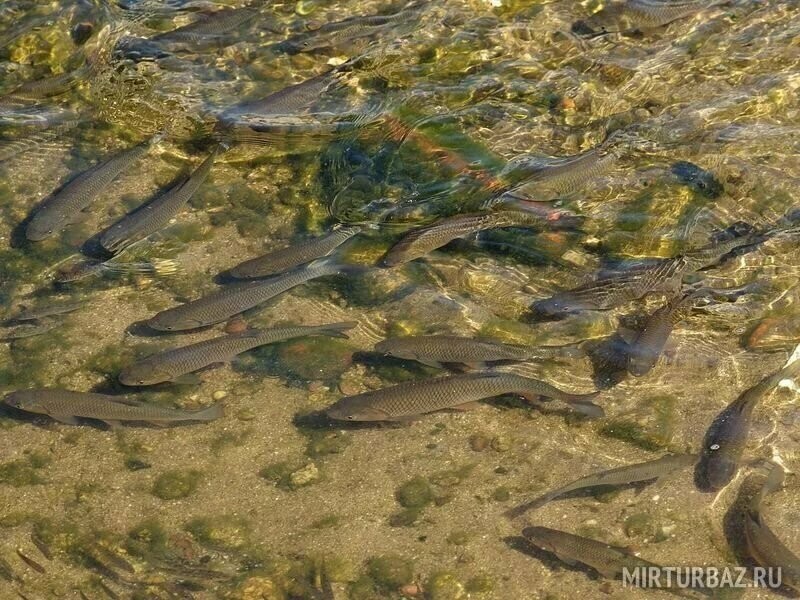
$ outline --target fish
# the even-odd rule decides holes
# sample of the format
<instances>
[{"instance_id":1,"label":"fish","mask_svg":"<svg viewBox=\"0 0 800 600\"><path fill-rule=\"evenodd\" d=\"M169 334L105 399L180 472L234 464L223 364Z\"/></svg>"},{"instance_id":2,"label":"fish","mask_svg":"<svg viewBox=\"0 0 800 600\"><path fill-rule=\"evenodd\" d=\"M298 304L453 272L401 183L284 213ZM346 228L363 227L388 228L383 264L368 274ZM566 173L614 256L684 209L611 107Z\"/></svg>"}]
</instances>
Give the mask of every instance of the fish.
<instances>
[{"instance_id":1,"label":"fish","mask_svg":"<svg viewBox=\"0 0 800 600\"><path fill-rule=\"evenodd\" d=\"M755 496L745 511L743 525L743 529L747 550L751 558L762 567L776 569L780 569L781 585L800 593L800 558L796 555L778 538L765 521L762 512L762 503L765 496L776 491L781 487L783 480L783 469L773 463L760 493Z\"/></svg>"},{"instance_id":2,"label":"fish","mask_svg":"<svg viewBox=\"0 0 800 600\"><path fill-rule=\"evenodd\" d=\"M531 199L539 201L555 200L569 196L584 189L592 181L612 171L618 162L621 154L620 146L608 147L603 144L575 156L551 159L545 162L540 159L517 160L507 167L508 175L522 175L523 179L499 195L486 201L480 208L487 209L499 204L503 204L515 199Z\"/></svg>"},{"instance_id":3,"label":"fish","mask_svg":"<svg viewBox=\"0 0 800 600\"><path fill-rule=\"evenodd\" d=\"M246 8L224 9L218 10L182 27L155 35L150 40L157 43L169 45L185 44L193 48L198 46L219 45L228 34L234 31L249 21L253 21L259 18L258 11Z\"/></svg>"},{"instance_id":4,"label":"fish","mask_svg":"<svg viewBox=\"0 0 800 600\"><path fill-rule=\"evenodd\" d=\"M146 154L152 145L162 138L156 136L147 142L140 144L96 165L72 179L44 202L27 225L25 233L28 241L41 241L60 231L68 225L79 221L82 213L112 182L116 177L129 168Z\"/></svg>"},{"instance_id":5,"label":"fish","mask_svg":"<svg viewBox=\"0 0 800 600\"><path fill-rule=\"evenodd\" d=\"M546 396L566 403L575 410L594 417L603 416L603 409L590 401L598 392L587 394L570 394L538 380L508 373L480 372L407 382L390 387L342 398L326 410L327 416L333 420L348 421L403 421L412 420L420 415L447 409L456 409L483 399L508 394L517 394L535 401L540 396Z\"/></svg>"},{"instance_id":6,"label":"fish","mask_svg":"<svg viewBox=\"0 0 800 600\"><path fill-rule=\"evenodd\" d=\"M646 375L655 367L671 334L674 327L689 315L697 300L701 297L709 295L710 291L701 289L684 295L679 295L657 310L646 319L644 326L629 346L628 353L627 369L630 374L639 377Z\"/></svg>"},{"instance_id":7,"label":"fish","mask_svg":"<svg viewBox=\"0 0 800 600\"><path fill-rule=\"evenodd\" d=\"M207 178L220 149L218 146L200 165L191 175L159 196L125 216L105 231L100 237L99 242L102 247L109 252L115 254L139 240L143 239L163 228L181 210L196 192Z\"/></svg>"},{"instance_id":8,"label":"fish","mask_svg":"<svg viewBox=\"0 0 800 600\"><path fill-rule=\"evenodd\" d=\"M375 352L398 358L417 361L427 365L441 368L443 364L458 363L478 368L490 362L505 361L525 361L546 358L569 357L581 357L583 353L577 345L557 346L530 346L506 344L489 339L441 335L431 336L413 336L390 338L377 343L374 348Z\"/></svg>"},{"instance_id":9,"label":"fish","mask_svg":"<svg viewBox=\"0 0 800 600\"><path fill-rule=\"evenodd\" d=\"M680 182L688 186L699 194L708 198L717 198L723 193L724 189L722 185L711 172L707 171L692 163L687 161L679 161L672 164L670 168L670 173Z\"/></svg>"},{"instance_id":10,"label":"fish","mask_svg":"<svg viewBox=\"0 0 800 600\"><path fill-rule=\"evenodd\" d=\"M594 280L570 290L561 291L548 298L535 301L530 307L534 317L540 319L560 318L573 313L585 310L607 310L640 298L654 292L667 292L674 297L684 276L717 264L729 253L743 249L751 249L766 240L773 233L769 232L748 231L749 232L690 251L672 258L660 259L636 265L627 269L600 273Z\"/></svg>"},{"instance_id":11,"label":"fish","mask_svg":"<svg viewBox=\"0 0 800 600\"><path fill-rule=\"evenodd\" d=\"M696 463L698 456L690 454L680 454L678 455L667 455L655 460L624 466L592 474L578 479L562 487L558 488L509 510L505 514L508 518L513 519L521 516L528 511L539 508L553 500L573 492L590 488L601 487L651 483L680 469L685 468Z\"/></svg>"},{"instance_id":12,"label":"fish","mask_svg":"<svg viewBox=\"0 0 800 600\"><path fill-rule=\"evenodd\" d=\"M235 279L253 279L278 274L328 255L345 242L362 231L362 227L356 226L339 227L326 235L283 248L243 262L229 269L226 273Z\"/></svg>"},{"instance_id":13,"label":"fish","mask_svg":"<svg viewBox=\"0 0 800 600\"><path fill-rule=\"evenodd\" d=\"M627 549L595 540L542 526L528 526L522 532L523 536L536 547L551 553L567 564L572 565L579 563L590 567L604 577L612 579L621 578L624 569L632 570L638 568L661 567L636 556Z\"/></svg>"},{"instance_id":14,"label":"fish","mask_svg":"<svg viewBox=\"0 0 800 600\"><path fill-rule=\"evenodd\" d=\"M8 320L13 321L27 321L38 320L47 317L66 314L77 310L85 306L85 302L71 301L66 301L42 305L29 308L24 308L17 313L11 316Z\"/></svg>"},{"instance_id":15,"label":"fish","mask_svg":"<svg viewBox=\"0 0 800 600\"><path fill-rule=\"evenodd\" d=\"M409 24L414 18L413 10L425 5L420 2L390 15L354 16L337 22L327 23L312 31L295 35L276 45L277 50L292 54L311 52L326 48L335 47L347 43L372 37L396 25Z\"/></svg>"},{"instance_id":16,"label":"fish","mask_svg":"<svg viewBox=\"0 0 800 600\"><path fill-rule=\"evenodd\" d=\"M576 225L570 221L550 221L528 211L500 210L502 211L463 214L445 218L437 221L432 224L414 229L404 235L387 253L382 262L383 267L394 267L422 257L456 239L487 229L507 227L531 227L547 229L557 222L561 227L570 228Z\"/></svg>"},{"instance_id":17,"label":"fish","mask_svg":"<svg viewBox=\"0 0 800 600\"><path fill-rule=\"evenodd\" d=\"M186 346L154 354L122 370L119 376L120 383L129 386L143 386L172 381L179 381L187 374L210 366L229 362L242 353L257 347L303 336L318 335L347 338L344 332L356 326L356 321L315 326L295 326L281 327L262 330L257 329L215 338Z\"/></svg>"},{"instance_id":18,"label":"fish","mask_svg":"<svg viewBox=\"0 0 800 600\"><path fill-rule=\"evenodd\" d=\"M53 317L47 317L28 322L23 322L17 325L0 327L0 340L7 341L26 338L41 335L63 324L63 322Z\"/></svg>"},{"instance_id":19,"label":"fish","mask_svg":"<svg viewBox=\"0 0 800 600\"><path fill-rule=\"evenodd\" d=\"M80 392L58 389L41 388L17 391L7 394L4 400L5 404L26 412L46 415L61 423L72 425L80 424L79 419L84 418L102 421L111 427L115 427L121 422L135 421L140 422L163 423L191 421L210 421L223 417L223 405L219 403L200 409L192 411L165 408L144 403L128 398L94 393Z\"/></svg>"},{"instance_id":20,"label":"fish","mask_svg":"<svg viewBox=\"0 0 800 600\"><path fill-rule=\"evenodd\" d=\"M317 278L345 272L354 268L347 265L341 265L330 259L320 259L306 266L269 279L234 283L224 286L220 289L200 298L160 312L145 323L152 329L162 331L183 331L215 324L260 305L292 288Z\"/></svg>"},{"instance_id":21,"label":"fish","mask_svg":"<svg viewBox=\"0 0 800 600\"><path fill-rule=\"evenodd\" d=\"M70 284L91 277L109 274L116 275L128 275L135 274L155 276L162 276L177 273L179 269L175 261L170 259L155 259L150 262L124 263L117 262L113 259L106 261L102 261L95 259L88 259L70 263L60 266L52 275L53 281L58 284Z\"/></svg>"},{"instance_id":22,"label":"fish","mask_svg":"<svg viewBox=\"0 0 800 600\"><path fill-rule=\"evenodd\" d=\"M239 124L243 118L249 115L262 116L275 116L296 115L302 113L315 102L330 88L338 84L347 71L345 67L348 63L344 64L301 82L281 89L260 99L242 102L227 109L219 114L218 121L221 126L231 126Z\"/></svg>"},{"instance_id":23,"label":"fish","mask_svg":"<svg viewBox=\"0 0 800 600\"><path fill-rule=\"evenodd\" d=\"M616 0L584 20L576 21L572 26L572 32L578 35L594 37L611 33L625 33L660 28L678 20L693 16L707 9L728 3L728 0Z\"/></svg>"},{"instance_id":24,"label":"fish","mask_svg":"<svg viewBox=\"0 0 800 600\"><path fill-rule=\"evenodd\" d=\"M701 492L716 492L727 486L737 473L748 438L753 410L762 399L783 379L796 377L800 372L800 360L795 360L776 372L765 377L760 382L744 391L715 417L705 434L699 460L695 469L695 485Z\"/></svg>"}]
</instances>

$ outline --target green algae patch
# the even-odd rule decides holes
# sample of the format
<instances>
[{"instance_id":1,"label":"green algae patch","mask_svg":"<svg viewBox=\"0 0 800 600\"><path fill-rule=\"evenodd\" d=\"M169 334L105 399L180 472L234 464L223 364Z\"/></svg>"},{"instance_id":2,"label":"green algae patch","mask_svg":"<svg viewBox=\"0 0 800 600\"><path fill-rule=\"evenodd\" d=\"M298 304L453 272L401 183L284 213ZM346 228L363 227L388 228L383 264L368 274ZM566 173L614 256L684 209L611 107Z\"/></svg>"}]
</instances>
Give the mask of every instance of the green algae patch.
<instances>
[{"instance_id":1,"label":"green algae patch","mask_svg":"<svg viewBox=\"0 0 800 600\"><path fill-rule=\"evenodd\" d=\"M50 458L36 453L32 453L24 458L0 464L0 484L6 484L15 487L20 487L44 484L46 481L38 471L49 464Z\"/></svg>"},{"instance_id":2,"label":"green algae patch","mask_svg":"<svg viewBox=\"0 0 800 600\"><path fill-rule=\"evenodd\" d=\"M152 493L155 496L163 500L174 500L188 497L195 491L202 476L202 472L195 470L176 470L166 472L158 476L153 484Z\"/></svg>"},{"instance_id":3,"label":"green algae patch","mask_svg":"<svg viewBox=\"0 0 800 600\"><path fill-rule=\"evenodd\" d=\"M225 451L230 448L238 447L242 447L255 431L251 427L240 431L224 431L214 438L211 443L211 452L216 456L220 456Z\"/></svg>"},{"instance_id":4,"label":"green algae patch","mask_svg":"<svg viewBox=\"0 0 800 600\"><path fill-rule=\"evenodd\" d=\"M431 574L425 586L426 592L426 598L433 600L459 600L468 597L464 586L453 573L445 571L440 571Z\"/></svg>"},{"instance_id":5,"label":"green algae patch","mask_svg":"<svg viewBox=\"0 0 800 600\"><path fill-rule=\"evenodd\" d=\"M387 592L395 591L402 585L412 582L414 574L413 569L413 563L406 559L397 555L386 555L371 558L367 564L367 570L370 578L377 590Z\"/></svg>"},{"instance_id":6,"label":"green algae patch","mask_svg":"<svg viewBox=\"0 0 800 600\"><path fill-rule=\"evenodd\" d=\"M353 350L348 344L336 338L318 337L311 337L282 343L275 345L274 356L279 370L304 380L318 380L329 381L338 379L352 364Z\"/></svg>"},{"instance_id":7,"label":"green algae patch","mask_svg":"<svg viewBox=\"0 0 800 600\"><path fill-rule=\"evenodd\" d=\"M235 550L243 547L249 541L249 532L253 529L245 518L233 515L219 515L219 516L195 518L186 524L185 529L198 542L203 545L224 550Z\"/></svg>"},{"instance_id":8,"label":"green algae patch","mask_svg":"<svg viewBox=\"0 0 800 600\"><path fill-rule=\"evenodd\" d=\"M432 503L435 497L433 488L425 478L418 476L408 481L397 489L395 496L399 504L405 508L412 509L419 509Z\"/></svg>"},{"instance_id":9,"label":"green algae patch","mask_svg":"<svg viewBox=\"0 0 800 600\"><path fill-rule=\"evenodd\" d=\"M671 444L677 419L677 400L670 396L659 396L644 399L630 417L613 419L600 427L599 434L608 437L621 440L647 450L655 451L667 448Z\"/></svg>"}]
</instances>

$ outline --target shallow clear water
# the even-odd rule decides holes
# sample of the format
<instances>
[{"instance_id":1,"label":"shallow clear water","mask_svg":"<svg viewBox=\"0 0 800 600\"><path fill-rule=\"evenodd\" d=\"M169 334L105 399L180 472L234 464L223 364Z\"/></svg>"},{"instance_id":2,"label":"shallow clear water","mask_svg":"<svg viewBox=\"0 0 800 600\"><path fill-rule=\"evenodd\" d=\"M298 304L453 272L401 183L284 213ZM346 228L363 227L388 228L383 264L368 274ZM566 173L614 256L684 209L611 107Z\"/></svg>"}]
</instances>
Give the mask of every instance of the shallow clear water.
<instances>
[{"instance_id":1,"label":"shallow clear water","mask_svg":"<svg viewBox=\"0 0 800 600\"><path fill-rule=\"evenodd\" d=\"M784 226L797 201L800 20L799 3L735 0L650 29L590 37L572 34L572 25L602 8L598 1L433 0L406 8L405 17L321 43L327 25L351 17L396 14L402 3L336 1L232 2L129 0L117 2L5 0L0 7L0 292L6 320L25 308L77 301L79 309L39 320L40 334L0 342L0 386L3 392L42 387L121 394L169 408L195 409L222 401L226 415L212 422L160 428L138 424L110 429L93 420L76 427L4 406L0 419L0 598L330 598L529 599L589 597L656 597L666 592L633 589L520 544L521 524L504 518L504 510L581 476L678 452L699 452L710 421L740 393L783 366L800 340L797 236L773 236L750 251L684 277L684 286L747 287L735 300L700 302L676 325L655 368L638 378L601 354L504 366L577 394L599 389L604 419L585 419L554 403L537 409L510 395L468 411L433 413L398 427L329 422L321 412L343 396L445 373L433 367L371 353L375 342L394 336L433 334L489 337L512 344L601 346L665 304L664 293L547 322L532 319L530 304L591 279L598 271L671 257L710 244L737 221L761 230ZM744 565L741 534L727 526L758 459L777 458L791 472L798 468L796 388L785 385L766 396L755 410L741 470L720 493L701 493L686 468L646 488L557 500L527 515L530 522L634 549L640 557L661 565ZM218 289L216 275L247 259L327 233L339 225L362 225L364 230L337 249L333 260L358 267L302 285L243 315L247 327L357 321L348 338L306 337L250 350L231 363L200 373L200 382L128 389L116 379L123 368L157 350L194 343L243 326L239 321L192 332L157 335L140 324L156 313ZM381 268L381 257L408 229L460 213L495 210L503 192L515 187L545 216L559 210L584 217L578 230L503 228L470 234L403 266ZM167 225L77 281L60 282L66 269L110 258L96 247L96 234L193 171L219 143L225 144L206 181ZM71 225L42 241L26 240L26 226L44 199L75 175L155 135L163 135L142 158L124 170ZM226 111L331 70L338 74L309 100L228 122ZM800 552L796 484L790 475L783 490L767 496L761 512L786 547ZM251 12L240 23L177 39L158 35L203 19L224 6ZM569 170L564 181L543 176L576 157L589 157L592 168ZM287 52L286 40L313 40L302 53ZM1 331L8 338L19 324L8 320ZM769 590L748 590L746 597L771 597Z\"/></svg>"}]
</instances>

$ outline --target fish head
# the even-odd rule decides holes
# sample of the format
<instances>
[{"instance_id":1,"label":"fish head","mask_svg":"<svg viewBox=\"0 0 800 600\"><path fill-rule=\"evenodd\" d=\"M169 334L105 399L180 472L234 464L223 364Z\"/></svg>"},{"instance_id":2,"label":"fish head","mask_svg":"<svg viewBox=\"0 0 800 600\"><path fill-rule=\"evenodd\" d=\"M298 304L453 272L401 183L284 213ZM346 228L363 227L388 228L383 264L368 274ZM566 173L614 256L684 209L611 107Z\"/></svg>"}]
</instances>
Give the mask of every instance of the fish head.
<instances>
[{"instance_id":1,"label":"fish head","mask_svg":"<svg viewBox=\"0 0 800 600\"><path fill-rule=\"evenodd\" d=\"M726 454L719 444L714 444L706 449L696 466L695 473L695 483L697 488L702 491L713 492L719 491L728 485L735 475L738 469L738 461Z\"/></svg>"},{"instance_id":2,"label":"fish head","mask_svg":"<svg viewBox=\"0 0 800 600\"><path fill-rule=\"evenodd\" d=\"M646 351L644 352L631 353L628 358L628 372L632 375L638 377L644 376L654 368L659 358L659 353Z\"/></svg>"},{"instance_id":3,"label":"fish head","mask_svg":"<svg viewBox=\"0 0 800 600\"><path fill-rule=\"evenodd\" d=\"M28 224L25 231L26 238L30 241L41 241L53 235L63 222L60 214L43 211L35 215Z\"/></svg>"},{"instance_id":4,"label":"fish head","mask_svg":"<svg viewBox=\"0 0 800 600\"><path fill-rule=\"evenodd\" d=\"M206 324L190 318L175 318L166 311L163 311L145 322L149 328L159 331L181 331L195 329L205 326Z\"/></svg>"},{"instance_id":5,"label":"fish head","mask_svg":"<svg viewBox=\"0 0 800 600\"><path fill-rule=\"evenodd\" d=\"M157 366L143 363L139 364L133 365L123 370L119 375L119 380L123 385L130 386L139 386L152 385L164 382L169 381L173 378L172 374L164 370L160 370Z\"/></svg>"},{"instance_id":6,"label":"fish head","mask_svg":"<svg viewBox=\"0 0 800 600\"><path fill-rule=\"evenodd\" d=\"M325 411L327 416L331 419L339 421L364 422L373 421L387 421L392 419L387 413L364 402L357 396L352 397L343 398L330 407Z\"/></svg>"},{"instance_id":7,"label":"fish head","mask_svg":"<svg viewBox=\"0 0 800 600\"><path fill-rule=\"evenodd\" d=\"M534 302L530 307L533 316L535 320L557 320L577 311L579 308L572 303L566 298L557 295L552 297Z\"/></svg>"},{"instance_id":8,"label":"fish head","mask_svg":"<svg viewBox=\"0 0 800 600\"><path fill-rule=\"evenodd\" d=\"M690 162L686 161L678 161L672 165L670 170L677 178L680 181L688 186L696 192L708 198L715 198L721 195L723 191L723 187L713 174Z\"/></svg>"},{"instance_id":9,"label":"fish head","mask_svg":"<svg viewBox=\"0 0 800 600\"><path fill-rule=\"evenodd\" d=\"M416 360L416 355L411 351L403 348L394 340L390 339L388 340L384 340L376 344L374 348L374 351L385 356L389 356L402 359L411 360Z\"/></svg>"},{"instance_id":10,"label":"fish head","mask_svg":"<svg viewBox=\"0 0 800 600\"><path fill-rule=\"evenodd\" d=\"M536 546L544 550L555 553L557 549L555 544L552 539L552 536L548 528L540 526L529 526L522 530L523 536Z\"/></svg>"},{"instance_id":11,"label":"fish head","mask_svg":"<svg viewBox=\"0 0 800 600\"><path fill-rule=\"evenodd\" d=\"M46 414L48 413L47 409L41 404L36 395L22 392L12 392L5 397L4 402L7 405L20 410L33 413Z\"/></svg>"}]
</instances>

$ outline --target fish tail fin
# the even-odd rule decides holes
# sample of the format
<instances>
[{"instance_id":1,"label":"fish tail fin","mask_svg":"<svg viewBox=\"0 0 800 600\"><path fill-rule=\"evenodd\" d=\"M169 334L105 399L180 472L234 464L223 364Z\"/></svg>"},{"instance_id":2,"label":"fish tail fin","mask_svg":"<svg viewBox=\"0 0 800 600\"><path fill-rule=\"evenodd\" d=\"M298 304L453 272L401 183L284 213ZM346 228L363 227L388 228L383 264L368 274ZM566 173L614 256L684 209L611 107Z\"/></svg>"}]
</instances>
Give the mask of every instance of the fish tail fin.
<instances>
[{"instance_id":1,"label":"fish tail fin","mask_svg":"<svg viewBox=\"0 0 800 600\"><path fill-rule=\"evenodd\" d=\"M212 421L224 416L224 407L222 402L218 402L205 408L194 411L191 413L193 420L204 421Z\"/></svg>"},{"instance_id":2,"label":"fish tail fin","mask_svg":"<svg viewBox=\"0 0 800 600\"><path fill-rule=\"evenodd\" d=\"M352 321L350 322L345 322L323 325L319 327L319 332L331 337L348 339L349 337L345 332L359 325L357 321Z\"/></svg>"}]
</instances>

